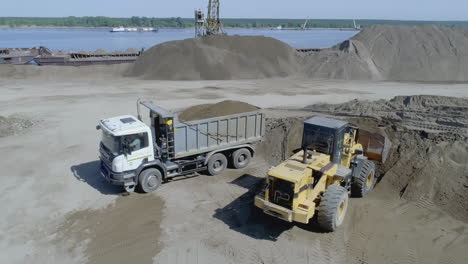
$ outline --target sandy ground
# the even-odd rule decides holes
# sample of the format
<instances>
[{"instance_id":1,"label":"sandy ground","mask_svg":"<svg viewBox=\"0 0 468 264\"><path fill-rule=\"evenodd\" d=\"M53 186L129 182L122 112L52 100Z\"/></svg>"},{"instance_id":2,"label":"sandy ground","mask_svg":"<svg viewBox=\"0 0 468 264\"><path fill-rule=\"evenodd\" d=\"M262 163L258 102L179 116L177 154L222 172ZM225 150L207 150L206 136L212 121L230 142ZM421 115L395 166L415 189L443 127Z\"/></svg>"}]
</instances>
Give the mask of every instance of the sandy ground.
<instances>
[{"instance_id":1,"label":"sandy ground","mask_svg":"<svg viewBox=\"0 0 468 264\"><path fill-rule=\"evenodd\" d=\"M310 114L280 108L298 108L317 103L340 103L355 99L389 99L397 95L425 94L468 97L468 84L450 84L318 81L295 79L280 79L237 81L147 81L104 77L88 79L84 76L75 78L61 78L59 74L54 78L0 78L0 115L34 120L34 126L9 136L0 137L1 165L2 169L0 199L3 208L0 220L0 263L145 263L465 263L467 257L468 237L468 220L456 220L426 200L410 202L393 195L378 186L367 199L351 199L350 216L341 229L334 233L326 234L312 227L286 224L267 217L252 215L252 203L254 188L270 167L276 165L267 157L257 157L254 164L242 171L230 170L216 178L202 175L165 184L155 194L120 196L120 190L106 184L100 177L98 171L98 151L99 133L94 129L99 119L124 114L136 114L135 103L137 98L151 99L164 107L175 110L195 104L217 102L225 99L240 100L262 107L272 107L280 109L267 111L273 117L304 117Z\"/></svg>"}]
</instances>

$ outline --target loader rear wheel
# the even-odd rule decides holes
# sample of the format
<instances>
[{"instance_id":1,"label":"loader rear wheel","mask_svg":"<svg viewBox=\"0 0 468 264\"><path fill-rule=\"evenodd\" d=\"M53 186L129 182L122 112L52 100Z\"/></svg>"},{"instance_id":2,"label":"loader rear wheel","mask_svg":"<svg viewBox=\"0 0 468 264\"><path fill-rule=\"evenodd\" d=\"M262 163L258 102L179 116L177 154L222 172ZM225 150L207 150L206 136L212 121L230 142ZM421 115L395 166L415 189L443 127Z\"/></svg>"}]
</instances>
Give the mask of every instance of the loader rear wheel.
<instances>
[{"instance_id":1,"label":"loader rear wheel","mask_svg":"<svg viewBox=\"0 0 468 264\"><path fill-rule=\"evenodd\" d=\"M375 182L375 165L372 161L366 160L365 160L362 168L358 177L354 179L354 181L351 187L352 195L355 197L362 197L366 196L368 192L372 189Z\"/></svg>"},{"instance_id":2,"label":"loader rear wheel","mask_svg":"<svg viewBox=\"0 0 468 264\"><path fill-rule=\"evenodd\" d=\"M213 176L221 173L226 169L227 165L227 159L225 155L221 153L217 153L210 157L210 158L207 165L208 167L207 169L209 174Z\"/></svg>"},{"instance_id":3,"label":"loader rear wheel","mask_svg":"<svg viewBox=\"0 0 468 264\"><path fill-rule=\"evenodd\" d=\"M317 218L318 223L320 227L326 231L331 232L335 231L343 222L345 217L348 206L349 199L348 192L344 187L335 184L331 184L326 190L320 202Z\"/></svg>"},{"instance_id":4,"label":"loader rear wheel","mask_svg":"<svg viewBox=\"0 0 468 264\"><path fill-rule=\"evenodd\" d=\"M241 169L247 167L250 162L252 158L251 152L247 149L246 148L242 148L235 151L232 156L232 166L236 169Z\"/></svg>"},{"instance_id":5,"label":"loader rear wheel","mask_svg":"<svg viewBox=\"0 0 468 264\"><path fill-rule=\"evenodd\" d=\"M161 172L157 169L153 168L149 168L140 173L138 181L139 181L139 186L138 186L140 190L146 193L148 193L156 191L159 186L161 185L162 181L162 176Z\"/></svg>"}]
</instances>

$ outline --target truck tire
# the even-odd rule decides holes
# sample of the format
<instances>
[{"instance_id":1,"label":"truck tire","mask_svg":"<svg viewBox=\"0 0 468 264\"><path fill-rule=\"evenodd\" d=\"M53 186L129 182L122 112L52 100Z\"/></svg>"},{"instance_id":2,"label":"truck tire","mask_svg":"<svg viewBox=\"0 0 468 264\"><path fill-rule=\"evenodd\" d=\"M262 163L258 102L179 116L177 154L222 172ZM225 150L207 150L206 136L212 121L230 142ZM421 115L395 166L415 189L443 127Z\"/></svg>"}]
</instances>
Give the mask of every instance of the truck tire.
<instances>
[{"instance_id":1,"label":"truck tire","mask_svg":"<svg viewBox=\"0 0 468 264\"><path fill-rule=\"evenodd\" d=\"M351 192L354 198L355 197L362 197L366 196L368 192L372 189L375 181L375 165L372 161L368 160L365 160L358 177L354 178L354 180L351 187Z\"/></svg>"},{"instance_id":2,"label":"truck tire","mask_svg":"<svg viewBox=\"0 0 468 264\"><path fill-rule=\"evenodd\" d=\"M139 176L139 189L145 193L148 193L156 191L159 186L161 185L162 181L162 177L161 172L157 169L153 168L149 168L141 172Z\"/></svg>"},{"instance_id":3,"label":"truck tire","mask_svg":"<svg viewBox=\"0 0 468 264\"><path fill-rule=\"evenodd\" d=\"M212 155L209 160L207 165L208 167L207 169L209 174L213 176L221 173L226 169L227 165L227 160L225 155L221 153L217 153L213 155Z\"/></svg>"},{"instance_id":4,"label":"truck tire","mask_svg":"<svg viewBox=\"0 0 468 264\"><path fill-rule=\"evenodd\" d=\"M331 232L335 231L343 222L345 217L348 206L349 199L348 192L344 187L335 184L331 184L326 190L320 202L317 218L317 222L322 229L326 231Z\"/></svg>"},{"instance_id":5,"label":"truck tire","mask_svg":"<svg viewBox=\"0 0 468 264\"><path fill-rule=\"evenodd\" d=\"M242 148L235 151L234 152L232 156L232 166L236 169L241 169L247 167L250 162L252 158L251 152L247 149L246 148Z\"/></svg>"}]
</instances>

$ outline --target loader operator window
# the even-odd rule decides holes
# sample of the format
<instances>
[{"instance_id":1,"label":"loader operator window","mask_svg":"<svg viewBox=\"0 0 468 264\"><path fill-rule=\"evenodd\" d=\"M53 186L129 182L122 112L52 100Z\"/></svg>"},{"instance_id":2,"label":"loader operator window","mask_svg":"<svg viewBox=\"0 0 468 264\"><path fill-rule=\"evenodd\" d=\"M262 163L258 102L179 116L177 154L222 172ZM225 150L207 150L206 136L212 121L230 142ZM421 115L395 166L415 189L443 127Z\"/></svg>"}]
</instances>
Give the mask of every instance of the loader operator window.
<instances>
[{"instance_id":1,"label":"loader operator window","mask_svg":"<svg viewBox=\"0 0 468 264\"><path fill-rule=\"evenodd\" d=\"M126 144L128 144L129 147L131 152L139 150L148 146L148 137L147 133L139 133L137 134L123 136L123 139Z\"/></svg>"},{"instance_id":2,"label":"loader operator window","mask_svg":"<svg viewBox=\"0 0 468 264\"><path fill-rule=\"evenodd\" d=\"M333 149L334 135L333 131L324 128L318 127L311 127L304 130L303 147L308 148L306 149L314 150L321 153L327 154L331 154Z\"/></svg>"}]
</instances>

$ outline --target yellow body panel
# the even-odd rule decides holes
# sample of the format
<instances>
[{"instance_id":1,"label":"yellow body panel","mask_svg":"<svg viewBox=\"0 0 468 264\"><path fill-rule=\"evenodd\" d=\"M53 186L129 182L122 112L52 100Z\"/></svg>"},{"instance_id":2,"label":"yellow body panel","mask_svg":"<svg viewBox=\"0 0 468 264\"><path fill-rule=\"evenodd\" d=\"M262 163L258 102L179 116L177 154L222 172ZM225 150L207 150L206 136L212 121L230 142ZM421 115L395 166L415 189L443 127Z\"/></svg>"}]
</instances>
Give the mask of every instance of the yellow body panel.
<instances>
[{"instance_id":1,"label":"yellow body panel","mask_svg":"<svg viewBox=\"0 0 468 264\"><path fill-rule=\"evenodd\" d=\"M311 158L307 160L307 164L303 164L303 151L299 151L281 164L269 171L268 176L284 180L290 182L295 183L295 188L294 190L295 196L292 203L292 210L287 209L269 202L265 197L269 197L269 189L265 189L265 196L259 196L255 197L255 206L261 208L266 213L290 222L308 223L315 213L316 205L315 201L326 188L330 184L336 183L333 176L336 172L338 165L330 163L330 155L313 152ZM312 175L313 170L322 172L324 174L312 189L314 182ZM299 207L299 205L305 206L308 208Z\"/></svg>"},{"instance_id":2,"label":"yellow body panel","mask_svg":"<svg viewBox=\"0 0 468 264\"><path fill-rule=\"evenodd\" d=\"M290 157L290 158L268 172L268 175L284 180L296 183L299 183L304 176L308 176L312 173L311 169L317 170L318 167L320 169L330 163L330 157L331 156L319 153L315 153L312 155L312 159L308 159L308 164L303 164L303 151L299 151L299 152Z\"/></svg>"},{"instance_id":3,"label":"yellow body panel","mask_svg":"<svg viewBox=\"0 0 468 264\"><path fill-rule=\"evenodd\" d=\"M279 218L289 222L293 222L308 223L310 219L315 215L316 208L321 196L325 191L329 185L334 184L340 185L343 178L336 176L338 168L338 164L332 163L330 155L315 152L308 158L306 163L303 163L304 151L300 151L268 172L267 182L269 185L269 178L272 177L294 183L294 197L291 210L272 203L268 201L269 193L269 188L266 188L264 195L255 196L255 206L262 209L265 213ZM362 146L355 141L356 134L345 134L342 160L341 165L348 168L350 167L351 161L355 156L356 149L362 149ZM314 178L313 171L321 173L318 179Z\"/></svg>"}]
</instances>

